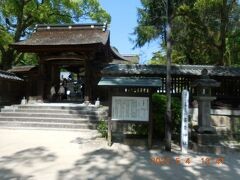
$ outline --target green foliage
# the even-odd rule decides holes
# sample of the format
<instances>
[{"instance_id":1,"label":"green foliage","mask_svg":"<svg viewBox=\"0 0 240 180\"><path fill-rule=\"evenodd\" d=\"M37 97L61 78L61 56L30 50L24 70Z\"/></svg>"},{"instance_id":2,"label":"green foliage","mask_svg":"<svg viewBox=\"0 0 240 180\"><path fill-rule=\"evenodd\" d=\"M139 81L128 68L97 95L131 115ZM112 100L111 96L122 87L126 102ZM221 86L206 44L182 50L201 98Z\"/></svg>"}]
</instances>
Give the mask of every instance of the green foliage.
<instances>
[{"instance_id":1,"label":"green foliage","mask_svg":"<svg viewBox=\"0 0 240 180\"><path fill-rule=\"evenodd\" d=\"M89 21L89 20L101 23L106 22L106 21L110 23L111 19L109 14L101 7L98 0L34 0L1 0L0 3L0 55L3 65L7 65L9 66L13 64L13 60L19 55L12 50L8 45L11 43L20 41L22 39L26 38L31 35L34 28L36 24L57 24L76 23Z\"/></svg>"},{"instance_id":2,"label":"green foliage","mask_svg":"<svg viewBox=\"0 0 240 180\"><path fill-rule=\"evenodd\" d=\"M163 53L159 51L157 51L157 53L156 51L151 59L150 58L149 64L156 65L163 64L167 64L167 60L165 55L163 55Z\"/></svg>"},{"instance_id":3,"label":"green foliage","mask_svg":"<svg viewBox=\"0 0 240 180\"><path fill-rule=\"evenodd\" d=\"M152 97L152 103L153 123L154 121L153 129L153 133L154 137L160 138L164 138L165 134L165 115L166 109L167 99L166 95L162 95L155 93ZM179 98L174 98L173 96L172 101L172 117L173 121L172 128L172 132L176 134L180 133L181 127L181 102ZM147 135L148 131L148 126L146 125L133 125L132 128L134 133L138 135Z\"/></svg>"},{"instance_id":4,"label":"green foliage","mask_svg":"<svg viewBox=\"0 0 240 180\"><path fill-rule=\"evenodd\" d=\"M165 131L165 113L166 109L167 99L166 95L162 95L155 93L152 97L153 108L153 112L154 130L154 135L160 137L164 137ZM180 133L181 121L181 103L180 99L176 98L173 97L172 100L171 104L172 108L172 118L173 122L172 127L172 132L175 133Z\"/></svg>"},{"instance_id":5,"label":"green foliage","mask_svg":"<svg viewBox=\"0 0 240 180\"><path fill-rule=\"evenodd\" d=\"M173 14L171 18L172 22L172 28L173 50L172 59L173 63L184 64L205 64L228 65L240 65L240 60L239 53L240 49L239 40L239 34L240 8L239 1L231 0L195 0L191 1L181 0L173 1ZM138 26L135 28L134 33L136 35L135 46L142 46L146 43L158 38L162 40L162 50L166 52L166 27L166 16L165 18L166 11L165 0L153 1L155 0L142 0L142 8L138 8ZM152 64L156 64L159 62L155 60L154 56L150 63ZM166 62L161 60L161 64Z\"/></svg>"},{"instance_id":6,"label":"green foliage","mask_svg":"<svg viewBox=\"0 0 240 180\"><path fill-rule=\"evenodd\" d=\"M148 125L146 124L133 124L131 128L131 133L141 136L146 136L148 133Z\"/></svg>"},{"instance_id":7,"label":"green foliage","mask_svg":"<svg viewBox=\"0 0 240 180\"><path fill-rule=\"evenodd\" d=\"M157 53L156 51L151 59L150 58L149 64L156 65L165 64L165 65L167 64L167 60L166 56L164 52L157 51ZM171 56L172 60L172 64L184 64L185 60L185 55L179 51L177 51L173 49Z\"/></svg>"},{"instance_id":8,"label":"green foliage","mask_svg":"<svg viewBox=\"0 0 240 180\"><path fill-rule=\"evenodd\" d=\"M102 137L107 138L108 132L108 128L107 121L103 120L101 120L98 122L97 129L99 133L100 133Z\"/></svg>"},{"instance_id":9,"label":"green foliage","mask_svg":"<svg viewBox=\"0 0 240 180\"><path fill-rule=\"evenodd\" d=\"M38 59L36 54L28 53L21 53L21 55L20 53L18 57L17 57L15 62L14 65L21 65L19 66L24 65L36 65L38 63Z\"/></svg>"}]
</instances>

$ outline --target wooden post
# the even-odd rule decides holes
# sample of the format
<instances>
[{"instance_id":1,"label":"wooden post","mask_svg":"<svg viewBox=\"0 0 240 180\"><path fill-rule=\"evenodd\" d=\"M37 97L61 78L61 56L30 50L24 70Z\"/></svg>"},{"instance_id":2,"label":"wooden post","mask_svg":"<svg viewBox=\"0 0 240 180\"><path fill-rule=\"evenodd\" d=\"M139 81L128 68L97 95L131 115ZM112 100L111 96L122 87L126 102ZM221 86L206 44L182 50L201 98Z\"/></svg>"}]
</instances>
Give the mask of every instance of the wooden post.
<instances>
[{"instance_id":1,"label":"wooden post","mask_svg":"<svg viewBox=\"0 0 240 180\"><path fill-rule=\"evenodd\" d=\"M85 94L84 92L85 96L88 96L89 100L90 101L94 100L92 98L92 66L90 60L88 60L90 59L86 60L85 65Z\"/></svg>"},{"instance_id":2,"label":"wooden post","mask_svg":"<svg viewBox=\"0 0 240 180\"><path fill-rule=\"evenodd\" d=\"M108 145L111 146L112 144L112 129L111 116L109 116L108 121Z\"/></svg>"},{"instance_id":3,"label":"wooden post","mask_svg":"<svg viewBox=\"0 0 240 180\"><path fill-rule=\"evenodd\" d=\"M44 98L44 93L45 77L45 67L43 62L41 61L43 61L41 58L39 65L39 73L38 88L38 96L40 96L43 100Z\"/></svg>"},{"instance_id":4,"label":"wooden post","mask_svg":"<svg viewBox=\"0 0 240 180\"><path fill-rule=\"evenodd\" d=\"M152 90L150 90L149 103L149 118L148 133L148 148L151 149L152 145L152 140L153 128L152 113Z\"/></svg>"}]
</instances>

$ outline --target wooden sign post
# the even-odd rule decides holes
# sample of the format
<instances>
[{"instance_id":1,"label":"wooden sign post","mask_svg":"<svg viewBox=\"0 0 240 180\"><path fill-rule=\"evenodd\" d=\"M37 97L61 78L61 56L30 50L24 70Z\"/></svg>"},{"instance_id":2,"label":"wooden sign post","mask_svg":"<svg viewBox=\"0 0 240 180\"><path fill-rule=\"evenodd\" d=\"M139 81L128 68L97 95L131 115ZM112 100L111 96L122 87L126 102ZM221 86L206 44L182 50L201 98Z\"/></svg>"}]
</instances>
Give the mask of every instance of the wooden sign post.
<instances>
[{"instance_id":1,"label":"wooden sign post","mask_svg":"<svg viewBox=\"0 0 240 180\"><path fill-rule=\"evenodd\" d=\"M112 96L111 101L111 115L108 120L108 144L111 145L112 143L112 130L111 126L113 122L116 123L133 123L137 124L142 123L147 123L149 124L148 129L148 147L151 148L152 144L152 130L151 109L151 105L150 103L151 99L150 97L134 96Z\"/></svg>"},{"instance_id":2,"label":"wooden sign post","mask_svg":"<svg viewBox=\"0 0 240 180\"><path fill-rule=\"evenodd\" d=\"M189 92L187 90L183 90L182 95L182 116L181 133L181 147L182 153L186 154L188 150L188 123L189 107Z\"/></svg>"},{"instance_id":3,"label":"wooden sign post","mask_svg":"<svg viewBox=\"0 0 240 180\"><path fill-rule=\"evenodd\" d=\"M148 123L148 147L151 148L152 144L152 134L153 130L152 119L151 101L153 90L162 86L162 83L159 77L102 77L98 85L101 86L109 87L109 107L108 130L108 144L111 145L112 143L112 124L115 123L135 123L133 124ZM113 93L115 89L117 93Z\"/></svg>"}]
</instances>

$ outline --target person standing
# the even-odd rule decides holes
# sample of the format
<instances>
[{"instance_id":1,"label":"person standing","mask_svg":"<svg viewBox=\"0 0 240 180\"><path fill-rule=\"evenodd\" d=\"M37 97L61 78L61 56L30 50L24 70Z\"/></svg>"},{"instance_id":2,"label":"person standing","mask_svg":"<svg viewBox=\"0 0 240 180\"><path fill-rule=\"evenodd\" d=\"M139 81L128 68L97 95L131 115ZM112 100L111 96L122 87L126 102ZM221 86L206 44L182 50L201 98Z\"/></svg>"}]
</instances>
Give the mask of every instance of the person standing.
<instances>
[{"instance_id":1,"label":"person standing","mask_svg":"<svg viewBox=\"0 0 240 180\"><path fill-rule=\"evenodd\" d=\"M53 85L52 84L50 91L50 100L53 101L55 100L56 94L55 86Z\"/></svg>"},{"instance_id":2,"label":"person standing","mask_svg":"<svg viewBox=\"0 0 240 180\"><path fill-rule=\"evenodd\" d=\"M62 100L65 94L65 89L62 83L61 83L58 91L60 102Z\"/></svg>"}]
</instances>

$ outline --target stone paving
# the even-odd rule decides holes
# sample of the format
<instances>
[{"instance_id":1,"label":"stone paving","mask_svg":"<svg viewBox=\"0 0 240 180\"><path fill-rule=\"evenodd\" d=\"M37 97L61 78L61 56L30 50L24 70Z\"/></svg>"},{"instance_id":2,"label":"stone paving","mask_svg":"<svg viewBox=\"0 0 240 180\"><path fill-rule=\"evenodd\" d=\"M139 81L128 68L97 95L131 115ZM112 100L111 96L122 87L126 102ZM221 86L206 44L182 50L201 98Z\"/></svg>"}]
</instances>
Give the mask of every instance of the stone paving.
<instances>
[{"instance_id":1,"label":"stone paving","mask_svg":"<svg viewBox=\"0 0 240 180\"><path fill-rule=\"evenodd\" d=\"M173 152L169 153L159 149L148 150L142 147L132 147L116 143L109 147L104 139L98 137L97 131L65 131L18 129L0 129L0 180L79 180L84 179L122 179L126 180L131 179L195 179L199 180L202 179L207 180L218 179L239 179L240 175L240 152L232 151L224 155L198 154L190 151L187 155L181 155L178 145L173 145Z\"/></svg>"}]
</instances>

